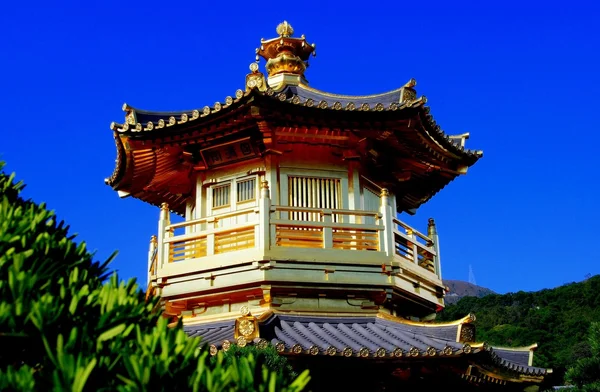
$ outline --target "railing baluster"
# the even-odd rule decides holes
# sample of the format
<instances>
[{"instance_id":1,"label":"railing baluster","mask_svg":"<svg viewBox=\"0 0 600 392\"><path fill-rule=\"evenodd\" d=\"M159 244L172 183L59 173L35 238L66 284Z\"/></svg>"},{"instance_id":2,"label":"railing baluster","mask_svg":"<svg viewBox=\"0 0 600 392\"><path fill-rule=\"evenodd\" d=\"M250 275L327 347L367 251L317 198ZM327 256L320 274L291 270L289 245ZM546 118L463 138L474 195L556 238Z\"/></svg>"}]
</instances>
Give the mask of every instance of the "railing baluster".
<instances>
[{"instance_id":1,"label":"railing baluster","mask_svg":"<svg viewBox=\"0 0 600 392\"><path fill-rule=\"evenodd\" d=\"M331 225L332 223L332 209L323 209L322 213L323 219L323 223L329 226L323 227L323 249L329 249L333 248L333 230Z\"/></svg>"},{"instance_id":2,"label":"railing baluster","mask_svg":"<svg viewBox=\"0 0 600 392\"><path fill-rule=\"evenodd\" d=\"M157 260L157 270L161 268L164 263L169 261L169 245L164 242L165 236L166 238L168 234L166 229L170 222L170 215L168 205L167 203L162 203L159 217L158 228L158 234L157 245L158 249Z\"/></svg>"},{"instance_id":3,"label":"railing baluster","mask_svg":"<svg viewBox=\"0 0 600 392\"><path fill-rule=\"evenodd\" d=\"M393 228L392 213L391 208L389 204L389 192L386 188L382 188L380 197L381 201L380 211L382 216L381 220L383 223L384 229L381 233L383 236L383 241L380 240L380 243L382 243L383 247L380 251L384 251L388 257L393 257L394 253L394 247Z\"/></svg>"},{"instance_id":4,"label":"railing baluster","mask_svg":"<svg viewBox=\"0 0 600 392\"><path fill-rule=\"evenodd\" d=\"M271 202L268 181L263 181L261 184L261 197L259 201L259 210L258 237L255 241L258 247L263 250L268 250L271 246L271 241L270 237L271 231L270 218Z\"/></svg>"},{"instance_id":5,"label":"railing baluster","mask_svg":"<svg viewBox=\"0 0 600 392\"><path fill-rule=\"evenodd\" d=\"M212 231L216 228L217 224L217 220L213 217L212 217L207 220L207 231L209 232L207 235L207 240L206 244L207 250L207 256L210 256L215 254L215 235Z\"/></svg>"},{"instance_id":6,"label":"railing baluster","mask_svg":"<svg viewBox=\"0 0 600 392\"><path fill-rule=\"evenodd\" d=\"M416 264L418 265L418 248L416 240L415 235L412 229L406 229L406 234L411 240L409 248L411 253L412 261Z\"/></svg>"},{"instance_id":7,"label":"railing baluster","mask_svg":"<svg viewBox=\"0 0 600 392\"><path fill-rule=\"evenodd\" d=\"M152 276L155 272L156 255L155 253L157 249L157 237L154 235L152 235L150 241L149 251L148 268L148 273L147 284L150 284Z\"/></svg>"},{"instance_id":8,"label":"railing baluster","mask_svg":"<svg viewBox=\"0 0 600 392\"><path fill-rule=\"evenodd\" d=\"M434 218L429 218L428 223L428 235L431 239L433 243L433 246L435 250L434 263L436 275L437 275L439 279L442 279L441 265L440 254L439 242L439 238L435 224Z\"/></svg>"}]
</instances>

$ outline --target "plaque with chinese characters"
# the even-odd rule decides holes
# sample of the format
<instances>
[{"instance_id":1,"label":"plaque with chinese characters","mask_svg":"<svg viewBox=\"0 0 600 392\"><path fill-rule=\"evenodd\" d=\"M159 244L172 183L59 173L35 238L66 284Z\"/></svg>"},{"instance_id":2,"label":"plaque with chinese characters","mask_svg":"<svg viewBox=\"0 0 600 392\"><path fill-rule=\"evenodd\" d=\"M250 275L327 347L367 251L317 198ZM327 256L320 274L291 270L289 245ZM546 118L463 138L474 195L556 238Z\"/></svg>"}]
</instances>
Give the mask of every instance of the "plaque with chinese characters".
<instances>
[{"instance_id":1,"label":"plaque with chinese characters","mask_svg":"<svg viewBox=\"0 0 600 392\"><path fill-rule=\"evenodd\" d=\"M239 161L253 158L257 156L257 152L249 137L241 140L236 141L205 149L201 151L202 156L205 162L208 167L214 167Z\"/></svg>"}]
</instances>

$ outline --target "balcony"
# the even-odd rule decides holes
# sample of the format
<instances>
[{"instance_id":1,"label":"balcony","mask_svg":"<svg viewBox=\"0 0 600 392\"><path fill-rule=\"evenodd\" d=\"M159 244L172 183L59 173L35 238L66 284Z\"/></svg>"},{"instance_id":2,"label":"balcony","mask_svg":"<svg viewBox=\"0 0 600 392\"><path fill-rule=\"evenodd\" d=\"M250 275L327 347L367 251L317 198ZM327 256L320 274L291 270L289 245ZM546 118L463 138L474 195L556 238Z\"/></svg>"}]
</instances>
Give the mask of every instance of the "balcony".
<instances>
[{"instance_id":1,"label":"balcony","mask_svg":"<svg viewBox=\"0 0 600 392\"><path fill-rule=\"evenodd\" d=\"M171 284L187 282L188 289L191 281L204 281L193 285L194 289L210 291L215 277L235 274L241 271L269 270L268 263L286 263L289 269L295 268L296 279L310 284L328 280L328 270L358 270L373 272L370 276L379 276L377 281L363 283L379 285L385 284L402 287L425 285L431 289L431 302L442 286L435 228L431 219L428 236L395 218L389 203L390 196L386 190L382 191L380 211L311 208L271 205L268 186L264 182L258 206L178 223L170 223L167 205L162 207L157 240L151 243L149 258L149 287L165 287ZM238 279L222 278L221 288L240 284ZM181 295L187 289L179 289L174 292L164 291L162 296ZM308 265L322 270L321 275L310 275ZM250 280L260 280L261 276L253 275ZM304 267L307 273L297 274Z\"/></svg>"}]
</instances>

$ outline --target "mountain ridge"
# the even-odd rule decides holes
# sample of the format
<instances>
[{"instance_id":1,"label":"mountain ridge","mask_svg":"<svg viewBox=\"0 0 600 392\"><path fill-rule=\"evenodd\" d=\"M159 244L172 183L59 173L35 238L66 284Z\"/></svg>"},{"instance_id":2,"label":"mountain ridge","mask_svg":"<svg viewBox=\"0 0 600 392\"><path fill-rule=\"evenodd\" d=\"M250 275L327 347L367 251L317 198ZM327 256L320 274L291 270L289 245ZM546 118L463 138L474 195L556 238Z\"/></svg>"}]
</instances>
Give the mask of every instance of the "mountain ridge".
<instances>
[{"instance_id":1,"label":"mountain ridge","mask_svg":"<svg viewBox=\"0 0 600 392\"><path fill-rule=\"evenodd\" d=\"M444 285L449 289L444 299L446 304L454 304L464 297L468 296L481 298L487 295L493 294L497 294L493 290L464 281L461 280L445 279L443 281Z\"/></svg>"}]
</instances>

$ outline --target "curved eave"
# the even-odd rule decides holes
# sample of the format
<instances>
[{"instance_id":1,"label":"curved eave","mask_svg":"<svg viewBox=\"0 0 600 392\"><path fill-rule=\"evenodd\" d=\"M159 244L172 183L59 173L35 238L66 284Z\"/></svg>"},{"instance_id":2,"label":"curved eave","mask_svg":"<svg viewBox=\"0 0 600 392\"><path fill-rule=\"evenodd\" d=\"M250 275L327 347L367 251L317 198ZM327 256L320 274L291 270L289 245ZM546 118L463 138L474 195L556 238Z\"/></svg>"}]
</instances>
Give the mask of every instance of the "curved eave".
<instances>
[{"instance_id":1,"label":"curved eave","mask_svg":"<svg viewBox=\"0 0 600 392\"><path fill-rule=\"evenodd\" d=\"M225 98L224 102L217 102L211 106L206 106L202 108L188 111L167 112L149 111L144 111L127 106L133 115L128 115L127 119L131 119L122 124L115 122L111 123L111 129L121 134L136 137L146 137L147 135L165 132L170 132L174 133L181 128L186 128L192 125L200 125L217 117L231 111L249 101L255 91L247 91L237 90L234 97L229 96Z\"/></svg>"},{"instance_id":2,"label":"curved eave","mask_svg":"<svg viewBox=\"0 0 600 392\"><path fill-rule=\"evenodd\" d=\"M171 154L162 150L157 150L151 147L147 148L127 151L123 145L121 138L117 136L116 141L119 153L115 170L111 178L106 179L106 183L119 193L122 198L130 196L139 199L152 205L159 206L164 202L168 203L170 209L181 216L185 213L185 203L190 190L188 168L181 166L179 155ZM172 191L173 187L177 187L178 191Z\"/></svg>"},{"instance_id":3,"label":"curved eave","mask_svg":"<svg viewBox=\"0 0 600 392\"><path fill-rule=\"evenodd\" d=\"M465 165L470 166L474 165L483 155L483 152L479 150L470 150L456 144L451 141L450 135L446 134L436 122L432 115L430 113L430 107L425 107L418 113L429 137L434 141L446 152L451 156L452 156L463 161Z\"/></svg>"},{"instance_id":4,"label":"curved eave","mask_svg":"<svg viewBox=\"0 0 600 392\"><path fill-rule=\"evenodd\" d=\"M117 190L120 180L123 178L126 166L126 152L123 143L120 138L117 132L114 132L115 145L117 152L117 156L115 162L115 167L111 176L105 179L105 183L110 186Z\"/></svg>"}]
</instances>

